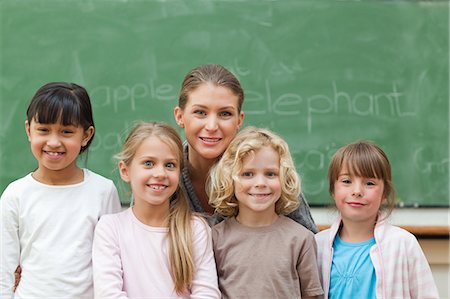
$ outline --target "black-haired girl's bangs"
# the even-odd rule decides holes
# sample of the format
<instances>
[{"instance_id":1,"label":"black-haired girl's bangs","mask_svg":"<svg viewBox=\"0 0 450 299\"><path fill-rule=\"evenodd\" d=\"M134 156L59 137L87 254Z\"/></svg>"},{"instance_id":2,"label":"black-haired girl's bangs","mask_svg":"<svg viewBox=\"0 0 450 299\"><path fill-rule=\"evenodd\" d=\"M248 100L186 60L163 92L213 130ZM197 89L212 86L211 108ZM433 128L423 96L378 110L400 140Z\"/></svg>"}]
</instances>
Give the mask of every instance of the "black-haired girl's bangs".
<instances>
[{"instance_id":1,"label":"black-haired girl's bangs","mask_svg":"<svg viewBox=\"0 0 450 299\"><path fill-rule=\"evenodd\" d=\"M37 122L44 124L49 124L60 123L65 126L73 125L76 126L80 125L80 110L79 103L75 101L69 97L57 97L51 96L49 97L41 98L41 103L36 103L34 117Z\"/></svg>"}]
</instances>

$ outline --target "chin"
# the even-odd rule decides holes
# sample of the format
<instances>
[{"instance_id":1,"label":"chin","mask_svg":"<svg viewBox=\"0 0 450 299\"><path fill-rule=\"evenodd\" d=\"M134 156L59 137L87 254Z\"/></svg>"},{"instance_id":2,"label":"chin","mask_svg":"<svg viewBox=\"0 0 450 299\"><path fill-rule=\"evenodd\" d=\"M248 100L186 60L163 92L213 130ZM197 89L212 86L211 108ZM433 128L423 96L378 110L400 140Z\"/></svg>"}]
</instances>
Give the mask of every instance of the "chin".
<instances>
[{"instance_id":1,"label":"chin","mask_svg":"<svg viewBox=\"0 0 450 299\"><path fill-rule=\"evenodd\" d=\"M204 151L201 151L199 152L202 158L210 160L217 159L223 154L224 150L223 151L217 150L212 151L208 150Z\"/></svg>"}]
</instances>

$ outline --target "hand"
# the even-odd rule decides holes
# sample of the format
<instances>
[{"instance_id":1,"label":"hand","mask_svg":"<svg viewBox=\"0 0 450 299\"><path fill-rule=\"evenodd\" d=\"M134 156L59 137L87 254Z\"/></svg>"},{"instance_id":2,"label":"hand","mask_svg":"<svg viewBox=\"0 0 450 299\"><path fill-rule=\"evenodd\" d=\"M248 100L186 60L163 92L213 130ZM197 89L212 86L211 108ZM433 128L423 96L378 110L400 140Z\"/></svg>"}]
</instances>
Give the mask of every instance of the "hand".
<instances>
[{"instance_id":1,"label":"hand","mask_svg":"<svg viewBox=\"0 0 450 299\"><path fill-rule=\"evenodd\" d=\"M15 274L14 272L15 276L15 282L13 288L13 292L15 292L17 288L17 287L19 284L21 278L21 274L22 268L21 270L20 264L16 269Z\"/></svg>"}]
</instances>

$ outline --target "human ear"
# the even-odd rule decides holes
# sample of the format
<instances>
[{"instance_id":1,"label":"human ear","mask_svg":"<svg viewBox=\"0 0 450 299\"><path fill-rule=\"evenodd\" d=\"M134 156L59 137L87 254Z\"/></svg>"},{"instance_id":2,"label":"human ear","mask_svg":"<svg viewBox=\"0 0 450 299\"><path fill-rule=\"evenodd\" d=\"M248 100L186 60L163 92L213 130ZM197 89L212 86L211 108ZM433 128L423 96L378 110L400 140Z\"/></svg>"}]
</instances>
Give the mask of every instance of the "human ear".
<instances>
[{"instance_id":1,"label":"human ear","mask_svg":"<svg viewBox=\"0 0 450 299\"><path fill-rule=\"evenodd\" d=\"M95 130L93 126L91 126L86 130L84 132L83 139L81 144L82 146L86 146L89 141L92 137L94 133Z\"/></svg>"},{"instance_id":2,"label":"human ear","mask_svg":"<svg viewBox=\"0 0 450 299\"><path fill-rule=\"evenodd\" d=\"M129 175L128 173L128 169L124 161L122 160L121 160L118 165L120 175L123 181L127 182L128 184L130 181Z\"/></svg>"},{"instance_id":3,"label":"human ear","mask_svg":"<svg viewBox=\"0 0 450 299\"><path fill-rule=\"evenodd\" d=\"M176 121L177 124L182 128L184 128L183 115L183 110L178 106L177 105L174 109L174 117Z\"/></svg>"},{"instance_id":4,"label":"human ear","mask_svg":"<svg viewBox=\"0 0 450 299\"><path fill-rule=\"evenodd\" d=\"M244 117L244 113L242 110L239 114L237 129L238 130L240 129L243 123Z\"/></svg>"},{"instance_id":5,"label":"human ear","mask_svg":"<svg viewBox=\"0 0 450 299\"><path fill-rule=\"evenodd\" d=\"M25 127L26 133L28 137L28 141L31 142L31 137L30 128L30 124L27 119L25 122Z\"/></svg>"}]
</instances>

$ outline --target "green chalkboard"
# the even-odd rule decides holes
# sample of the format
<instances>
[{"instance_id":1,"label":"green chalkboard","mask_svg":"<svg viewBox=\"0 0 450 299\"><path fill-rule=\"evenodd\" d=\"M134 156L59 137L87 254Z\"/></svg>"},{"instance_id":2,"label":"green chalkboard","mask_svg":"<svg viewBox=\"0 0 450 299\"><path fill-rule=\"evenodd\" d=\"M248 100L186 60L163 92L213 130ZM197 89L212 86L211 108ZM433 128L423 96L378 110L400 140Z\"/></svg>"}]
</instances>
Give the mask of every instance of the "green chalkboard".
<instances>
[{"instance_id":1,"label":"green chalkboard","mask_svg":"<svg viewBox=\"0 0 450 299\"><path fill-rule=\"evenodd\" d=\"M116 181L122 190L112 156L119 151L125 133L135 120L159 120L174 124L172 113L183 76L189 69L203 63L219 63L230 69L239 77L246 91L245 123L270 128L284 136L289 143L303 181L303 189L311 205L331 203L327 190L326 173L330 157L338 147L360 138L374 140L385 149L392 162L399 199L404 205L449 206L449 1L335 1L331 0L291 1L234 1L78 0L44 1L2 0L0 4L1 110L0 137L0 192L9 183L33 170L37 165L30 151L24 129L26 107L37 88L49 81L72 81L85 86L92 97L97 133L87 160L87 167ZM129 202L125 191L121 191L123 203Z\"/></svg>"}]
</instances>

